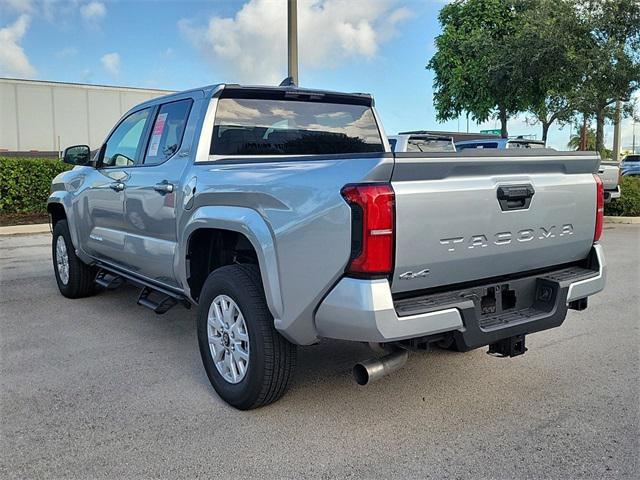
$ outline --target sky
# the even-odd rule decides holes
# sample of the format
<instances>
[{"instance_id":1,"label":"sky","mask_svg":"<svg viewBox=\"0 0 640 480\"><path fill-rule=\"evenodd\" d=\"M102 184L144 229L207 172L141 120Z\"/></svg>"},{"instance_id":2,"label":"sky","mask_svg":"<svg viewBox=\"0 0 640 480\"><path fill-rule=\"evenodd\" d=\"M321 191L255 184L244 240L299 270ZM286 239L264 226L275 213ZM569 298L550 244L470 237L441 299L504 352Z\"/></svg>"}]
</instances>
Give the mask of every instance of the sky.
<instances>
[{"instance_id":1,"label":"sky","mask_svg":"<svg viewBox=\"0 0 640 480\"><path fill-rule=\"evenodd\" d=\"M277 84L286 76L286 0L134 1L54 0L0 0L0 76L5 77L180 90L216 83ZM466 119L437 123L432 101L433 73L424 67L433 54L435 37L439 34L438 12L447 0L298 0L300 85L304 87L369 93L373 95L387 135L415 129L467 131ZM524 114L509 121L509 135L541 135L541 125L532 125ZM548 146L564 150L572 131L570 126L557 127L550 130ZM631 120L624 120L622 132L622 147L631 147L633 126ZM469 131L499 128L499 122L491 120L479 126L470 120ZM613 141L613 128L607 125L604 142L610 147ZM640 143L640 125L636 125L636 144Z\"/></svg>"}]
</instances>

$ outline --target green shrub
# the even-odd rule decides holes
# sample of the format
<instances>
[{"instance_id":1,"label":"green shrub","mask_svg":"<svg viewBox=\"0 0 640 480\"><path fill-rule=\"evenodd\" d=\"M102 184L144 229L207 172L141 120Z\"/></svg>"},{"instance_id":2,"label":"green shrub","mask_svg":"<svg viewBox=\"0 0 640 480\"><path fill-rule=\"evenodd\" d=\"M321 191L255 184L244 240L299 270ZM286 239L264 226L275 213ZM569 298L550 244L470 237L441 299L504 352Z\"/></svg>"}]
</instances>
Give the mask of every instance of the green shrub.
<instances>
[{"instance_id":1,"label":"green shrub","mask_svg":"<svg viewBox=\"0 0 640 480\"><path fill-rule=\"evenodd\" d=\"M620 178L621 197L605 204L605 215L616 216L640 216L640 177L628 176Z\"/></svg>"},{"instance_id":2,"label":"green shrub","mask_svg":"<svg viewBox=\"0 0 640 480\"><path fill-rule=\"evenodd\" d=\"M0 157L0 214L46 213L46 201L50 193L52 179L61 172L68 170L73 167L56 159L30 158L22 158Z\"/></svg>"}]
</instances>

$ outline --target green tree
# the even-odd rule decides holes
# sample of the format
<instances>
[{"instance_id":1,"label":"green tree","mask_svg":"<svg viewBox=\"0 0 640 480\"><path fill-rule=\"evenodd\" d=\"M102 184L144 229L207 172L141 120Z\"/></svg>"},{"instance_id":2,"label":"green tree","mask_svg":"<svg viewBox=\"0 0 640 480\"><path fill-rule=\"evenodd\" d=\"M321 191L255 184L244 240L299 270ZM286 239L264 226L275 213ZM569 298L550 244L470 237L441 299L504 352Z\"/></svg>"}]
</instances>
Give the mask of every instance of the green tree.
<instances>
[{"instance_id":1,"label":"green tree","mask_svg":"<svg viewBox=\"0 0 640 480\"><path fill-rule=\"evenodd\" d=\"M542 139L546 142L549 129L554 122L563 124L572 120L575 114L575 108L571 100L581 81L590 31L577 17L575 0L522 0L523 7L513 37L509 40L511 55L519 61L514 80L518 82L527 100L529 113L533 116L534 123L540 123L542 128Z\"/></svg>"},{"instance_id":2,"label":"green tree","mask_svg":"<svg viewBox=\"0 0 640 480\"><path fill-rule=\"evenodd\" d=\"M580 128L578 125L577 129L577 133L571 135L570 139L567 145L569 149L576 150L580 150L581 139ZM592 128L587 128L586 132L587 142L587 150L596 150L596 131Z\"/></svg>"},{"instance_id":3,"label":"green tree","mask_svg":"<svg viewBox=\"0 0 640 480\"><path fill-rule=\"evenodd\" d=\"M592 116L596 121L596 141L595 150L602 151L604 147L604 127L606 119L611 117L613 104L618 100L629 102L634 91L640 88L640 2L636 0L578 0L577 15L585 27L589 29L590 35L586 42L588 50L585 55L586 62L582 70L582 81L570 100L577 110L587 117Z\"/></svg>"},{"instance_id":4,"label":"green tree","mask_svg":"<svg viewBox=\"0 0 640 480\"><path fill-rule=\"evenodd\" d=\"M501 120L502 136L507 137L507 119L511 115L527 110L542 126L542 138L546 141L549 128L555 122L564 123L580 117L586 122L595 118L596 128L595 149L602 152L604 147L604 123L612 114L612 107L617 100L629 102L634 91L640 88L640 0L457 0L442 8L439 17L443 32L436 38L437 51L426 66L434 71L434 103L438 120L450 120L467 111L477 121L485 121L494 114ZM631 108L623 109L623 115L628 115Z\"/></svg>"},{"instance_id":5,"label":"green tree","mask_svg":"<svg viewBox=\"0 0 640 480\"><path fill-rule=\"evenodd\" d=\"M443 31L436 39L436 52L426 66L435 72L434 85L434 103L438 120L443 121L459 117L465 111L476 121L483 122L495 114L500 121L502 138L507 138L507 118L522 111L526 104L519 82L514 81L518 61L509 55L509 39L514 35L518 13L523 2L510 0L458 0L443 7L438 16Z\"/></svg>"}]
</instances>

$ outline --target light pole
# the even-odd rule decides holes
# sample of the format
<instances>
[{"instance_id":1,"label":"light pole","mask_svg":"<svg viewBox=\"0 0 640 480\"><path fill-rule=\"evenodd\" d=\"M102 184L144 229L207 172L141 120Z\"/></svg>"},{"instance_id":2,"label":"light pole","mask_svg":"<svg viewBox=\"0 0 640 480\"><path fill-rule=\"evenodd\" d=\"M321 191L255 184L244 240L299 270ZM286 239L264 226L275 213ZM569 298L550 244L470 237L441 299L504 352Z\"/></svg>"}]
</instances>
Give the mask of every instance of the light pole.
<instances>
[{"instance_id":1,"label":"light pole","mask_svg":"<svg viewBox=\"0 0 640 480\"><path fill-rule=\"evenodd\" d=\"M298 85L299 81L298 76L298 38L297 31L297 0L288 0L288 76L294 85Z\"/></svg>"}]
</instances>

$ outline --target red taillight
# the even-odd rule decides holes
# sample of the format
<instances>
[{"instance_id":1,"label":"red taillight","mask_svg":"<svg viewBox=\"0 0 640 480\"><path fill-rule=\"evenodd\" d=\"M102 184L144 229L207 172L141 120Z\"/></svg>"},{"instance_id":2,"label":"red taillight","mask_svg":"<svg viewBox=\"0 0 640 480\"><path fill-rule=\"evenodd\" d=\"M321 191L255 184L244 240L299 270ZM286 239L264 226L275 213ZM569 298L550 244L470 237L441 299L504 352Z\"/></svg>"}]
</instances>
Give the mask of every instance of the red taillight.
<instances>
[{"instance_id":1,"label":"red taillight","mask_svg":"<svg viewBox=\"0 0 640 480\"><path fill-rule=\"evenodd\" d=\"M352 247L350 263L347 268L347 273L358 275L389 275L393 269L395 196L390 184L364 184L362 185L347 185L340 192L352 209Z\"/></svg>"},{"instance_id":2,"label":"red taillight","mask_svg":"<svg viewBox=\"0 0 640 480\"><path fill-rule=\"evenodd\" d=\"M596 183L596 216L594 236L594 242L598 241L601 236L603 228L604 206L604 190L603 183L601 179L598 175L594 174L594 176Z\"/></svg>"}]
</instances>

